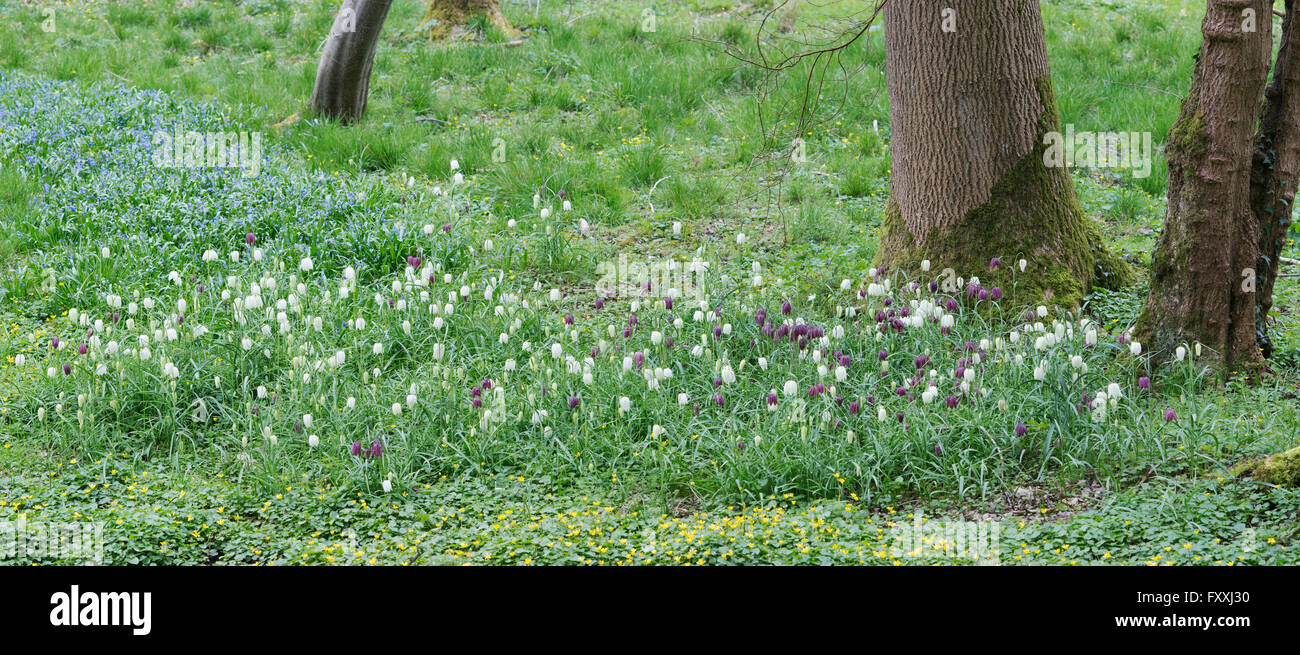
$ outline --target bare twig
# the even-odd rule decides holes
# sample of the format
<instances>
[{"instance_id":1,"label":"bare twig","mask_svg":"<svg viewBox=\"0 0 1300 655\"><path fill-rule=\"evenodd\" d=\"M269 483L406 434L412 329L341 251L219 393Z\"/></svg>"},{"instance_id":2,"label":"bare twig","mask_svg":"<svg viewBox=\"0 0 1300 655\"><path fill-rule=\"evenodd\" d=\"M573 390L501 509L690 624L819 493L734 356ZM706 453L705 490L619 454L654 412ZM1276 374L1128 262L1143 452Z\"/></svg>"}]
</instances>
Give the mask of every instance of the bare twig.
<instances>
[{"instance_id":1,"label":"bare twig","mask_svg":"<svg viewBox=\"0 0 1300 655\"><path fill-rule=\"evenodd\" d=\"M647 202L650 208L652 217L655 213L655 209L653 204L650 199L652 198L653 193L659 184L671 176L664 176L654 182L654 183L647 194Z\"/></svg>"},{"instance_id":2,"label":"bare twig","mask_svg":"<svg viewBox=\"0 0 1300 655\"><path fill-rule=\"evenodd\" d=\"M590 11L575 17L571 18L565 22L565 26L570 26L579 20L595 13L594 11Z\"/></svg>"},{"instance_id":3,"label":"bare twig","mask_svg":"<svg viewBox=\"0 0 1300 655\"><path fill-rule=\"evenodd\" d=\"M655 181L648 193L647 196L650 197L661 182L669 178L671 176L664 176Z\"/></svg>"},{"instance_id":4,"label":"bare twig","mask_svg":"<svg viewBox=\"0 0 1300 655\"><path fill-rule=\"evenodd\" d=\"M756 108L756 129L765 146L764 151L752 158L748 166L750 171L765 163L780 170L765 172L763 180L747 198L752 199L766 192L785 223L779 192L773 196L773 189L779 189L790 172L790 155L797 146L796 140L783 153L770 149L787 131L782 117L793 117L787 137L802 137L811 131L811 124L817 121L833 121L849 104L850 81L856 74L873 74L876 70L866 63L851 67L842 55L850 47L870 39L870 33L879 29L879 21L888 0L870 0L839 19L835 25L807 27L820 33L816 37L804 37L796 35L778 36L783 30L774 25L797 0L779 0L764 12L747 49L722 40L691 36L691 40L716 47L721 53L742 65L758 69L766 78L751 92ZM791 72L799 76L803 92L793 98L779 94L780 78ZM828 82L843 82L843 89L838 98L823 98L822 91ZM808 71L796 71L800 65L808 65ZM779 100L774 107L767 106L768 100ZM838 108L822 108L835 102L839 103Z\"/></svg>"},{"instance_id":5,"label":"bare twig","mask_svg":"<svg viewBox=\"0 0 1300 655\"><path fill-rule=\"evenodd\" d=\"M1157 92L1175 97L1181 97L1176 94L1162 89L1150 86L1111 81L1109 80L1102 80L1109 84L1133 87L1136 88L1140 88Z\"/></svg>"},{"instance_id":6,"label":"bare twig","mask_svg":"<svg viewBox=\"0 0 1300 655\"><path fill-rule=\"evenodd\" d=\"M719 120L725 122L725 119L721 112L711 103L705 98L701 98L705 105L717 116Z\"/></svg>"}]
</instances>

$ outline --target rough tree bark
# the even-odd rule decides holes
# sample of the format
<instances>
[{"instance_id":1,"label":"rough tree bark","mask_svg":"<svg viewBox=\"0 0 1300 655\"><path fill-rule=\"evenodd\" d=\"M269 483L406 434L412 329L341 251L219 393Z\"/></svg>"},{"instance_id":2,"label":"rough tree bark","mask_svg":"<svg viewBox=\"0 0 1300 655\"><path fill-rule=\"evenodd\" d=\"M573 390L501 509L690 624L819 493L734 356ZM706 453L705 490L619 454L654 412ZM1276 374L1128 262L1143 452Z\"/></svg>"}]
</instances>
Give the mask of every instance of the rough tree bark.
<instances>
[{"instance_id":1,"label":"rough tree bark","mask_svg":"<svg viewBox=\"0 0 1300 655\"><path fill-rule=\"evenodd\" d=\"M1251 207L1261 227L1260 251L1257 266L1258 283L1256 290L1256 336L1263 357L1272 355L1272 344L1268 334L1267 317L1273 306L1273 293L1282 251L1292 219L1293 202L1297 191L1297 179L1300 175L1300 20L1293 15L1298 3L1294 0L1286 0L1280 48L1274 65L1273 78L1265 92L1259 132L1256 138L1251 178Z\"/></svg>"},{"instance_id":2,"label":"rough tree bark","mask_svg":"<svg viewBox=\"0 0 1300 655\"><path fill-rule=\"evenodd\" d=\"M1271 44L1271 0L1207 0L1207 13L1202 25L1203 40L1194 70L1192 86L1165 144L1169 175L1167 220L1153 259L1151 290L1135 333L1157 360L1166 359L1180 344L1198 342L1210 347L1209 359L1228 370L1248 367L1261 361L1256 335L1256 282L1263 231L1252 200L1252 168L1262 96L1269 71ZM1261 206L1281 199L1271 173L1259 177ZM1295 119L1293 115L1274 117L1279 129ZM1265 106L1263 115L1268 119L1272 111Z\"/></svg>"},{"instance_id":3,"label":"rough tree bark","mask_svg":"<svg viewBox=\"0 0 1300 655\"><path fill-rule=\"evenodd\" d=\"M969 0L946 3L890 2L885 9L886 61L892 135L892 187L875 264L915 271L922 260L930 260L935 271L949 268L962 277L979 276L984 287L998 285L1017 303L1045 303L1074 308L1093 284L1114 288L1132 282L1132 268L1102 246L1099 231L1084 214L1066 168L1046 165L1044 135L1059 131L1038 0ZM1007 264L995 271L988 270L993 256ZM1023 274L1014 263L1023 258L1029 262Z\"/></svg>"},{"instance_id":4,"label":"rough tree bark","mask_svg":"<svg viewBox=\"0 0 1300 655\"><path fill-rule=\"evenodd\" d=\"M360 119L366 108L370 76L380 33L393 0L351 0L342 6L332 26L320 60L310 105L320 115L346 122L351 122Z\"/></svg>"},{"instance_id":5,"label":"rough tree bark","mask_svg":"<svg viewBox=\"0 0 1300 655\"><path fill-rule=\"evenodd\" d=\"M444 39L450 36L472 16L484 15L489 22L507 36L514 36L518 34L500 11L498 0L429 0L424 21L436 20L437 23L429 26L429 39Z\"/></svg>"}]
</instances>

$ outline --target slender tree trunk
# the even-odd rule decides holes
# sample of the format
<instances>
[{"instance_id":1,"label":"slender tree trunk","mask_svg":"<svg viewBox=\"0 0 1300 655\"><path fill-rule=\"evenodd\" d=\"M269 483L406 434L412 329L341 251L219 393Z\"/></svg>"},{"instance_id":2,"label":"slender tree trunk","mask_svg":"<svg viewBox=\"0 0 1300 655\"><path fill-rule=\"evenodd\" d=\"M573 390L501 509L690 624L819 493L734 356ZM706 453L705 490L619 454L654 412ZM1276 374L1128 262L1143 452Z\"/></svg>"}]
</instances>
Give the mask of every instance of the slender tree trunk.
<instances>
[{"instance_id":1,"label":"slender tree trunk","mask_svg":"<svg viewBox=\"0 0 1300 655\"><path fill-rule=\"evenodd\" d=\"M1297 191L1297 178L1300 174L1300 20L1293 14L1298 7L1295 0L1286 0L1281 42L1274 67L1272 81L1265 92L1259 132L1256 138L1251 180L1251 206L1261 230L1260 251L1256 269L1258 277L1256 292L1257 310L1255 321L1258 344L1264 357L1272 356L1272 343L1268 333L1267 317L1273 305L1273 292L1282 251L1292 219L1293 202Z\"/></svg>"},{"instance_id":2,"label":"slender tree trunk","mask_svg":"<svg viewBox=\"0 0 1300 655\"><path fill-rule=\"evenodd\" d=\"M310 101L312 108L321 115L347 123L361 118L366 108L371 71L381 30L393 0L351 0L344 3L334 22L319 63L314 89Z\"/></svg>"},{"instance_id":3,"label":"slender tree trunk","mask_svg":"<svg viewBox=\"0 0 1300 655\"><path fill-rule=\"evenodd\" d=\"M1211 348L1211 358L1230 369L1248 366L1261 360L1256 337L1256 270L1260 253L1261 226L1252 209L1251 176L1261 95L1268 75L1271 44L1271 0L1209 0L1202 27L1203 41L1194 71L1192 87L1166 143L1169 178L1167 218L1154 258L1151 290L1135 334L1158 359L1165 359L1180 344L1198 342Z\"/></svg>"},{"instance_id":4,"label":"slender tree trunk","mask_svg":"<svg viewBox=\"0 0 1300 655\"><path fill-rule=\"evenodd\" d=\"M876 264L916 271L922 260L930 260L934 270L953 269L949 276L979 276L985 287L997 285L1017 303L1048 303L1074 308L1094 283L1114 288L1131 282L1131 267L1104 249L1097 229L1084 214L1065 166L1048 164L1046 137L1059 129L1038 0L956 0L947 3L891 2L885 8L886 56L892 137L892 190L882 227ZM990 260L998 256L1006 265L990 271ZM1023 273L1016 264L1021 258L1028 261Z\"/></svg>"},{"instance_id":5,"label":"slender tree trunk","mask_svg":"<svg viewBox=\"0 0 1300 655\"><path fill-rule=\"evenodd\" d=\"M480 15L486 17L487 21L509 37L519 34L505 18L500 10L498 0L429 0L424 21L437 21L429 26L429 39L444 39L451 35L471 17Z\"/></svg>"}]
</instances>

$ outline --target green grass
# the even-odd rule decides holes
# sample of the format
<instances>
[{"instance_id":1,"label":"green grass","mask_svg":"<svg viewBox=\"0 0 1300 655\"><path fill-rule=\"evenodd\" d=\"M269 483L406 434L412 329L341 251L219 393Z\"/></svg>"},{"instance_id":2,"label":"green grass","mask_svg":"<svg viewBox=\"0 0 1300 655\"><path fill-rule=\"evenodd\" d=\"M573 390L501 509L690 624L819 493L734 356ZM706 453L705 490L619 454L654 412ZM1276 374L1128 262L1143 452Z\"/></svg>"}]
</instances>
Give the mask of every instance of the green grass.
<instances>
[{"instance_id":1,"label":"green grass","mask_svg":"<svg viewBox=\"0 0 1300 655\"><path fill-rule=\"evenodd\" d=\"M367 124L354 139L378 142L367 157L332 134L332 126L303 121L280 135L285 141L299 143L331 170L423 170L420 158L391 151L413 144L452 140L462 159L475 160L474 172L490 172L491 151L464 134L487 130L510 144L511 157L550 159L551 167L580 169L601 162L631 139L643 147L618 164L623 179L644 187L665 176L702 174L737 181L737 196L756 191L759 179L747 168L755 151L753 100L761 77L711 47L685 39L687 19L706 6L687 3L660 16L655 33L638 30L639 4L614 2L580 18L560 7L536 13L506 9L528 36L522 47L431 47L408 32L419 20L418 2L395 6L376 66ZM196 98L216 98L254 128L264 129L303 109L315 69L317 47L333 16L331 2L285 2L243 4L221 3L162 9L145 3L87 4L88 11L61 11L55 34L41 32L35 7L11 7L5 16L34 29L8 31L0 39L0 61L64 79L118 75L142 87L176 90ZM1104 3L1050 2L1043 7L1062 120L1084 130L1151 132L1158 146L1176 115L1198 36L1196 2L1110 6ZM866 99L842 106L832 102L808 135L813 163L844 177L844 195L860 197L888 170L873 123L888 135L887 99L882 82L883 51L878 34L842 55L848 70L862 70L828 95ZM714 9L698 15L703 36L746 45L743 26L756 16ZM1125 180L1125 184L1159 196L1165 184L1161 156L1150 178ZM844 8L834 3L800 13L804 24L828 19ZM772 106L803 92L797 79L783 81ZM744 208L734 202L717 205L715 214L742 217ZM521 192L499 200L524 203L532 194ZM644 202L623 212L648 212ZM394 134L384 126L410 126Z\"/></svg>"}]
</instances>

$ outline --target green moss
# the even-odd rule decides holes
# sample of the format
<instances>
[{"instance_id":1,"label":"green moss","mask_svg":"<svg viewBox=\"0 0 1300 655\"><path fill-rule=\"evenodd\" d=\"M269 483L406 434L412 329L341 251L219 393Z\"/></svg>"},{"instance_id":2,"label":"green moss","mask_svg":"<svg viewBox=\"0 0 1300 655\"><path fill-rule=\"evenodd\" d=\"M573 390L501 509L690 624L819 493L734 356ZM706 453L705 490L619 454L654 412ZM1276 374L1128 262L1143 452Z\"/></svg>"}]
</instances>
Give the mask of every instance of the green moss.
<instances>
[{"instance_id":1,"label":"green moss","mask_svg":"<svg viewBox=\"0 0 1300 655\"><path fill-rule=\"evenodd\" d=\"M1208 133L1200 110L1198 94L1188 94L1178 119L1168 135L1166 147L1170 163L1171 179L1170 198L1183 194L1183 180L1195 174L1194 167L1177 163L1200 161L1208 154ZM1170 241L1163 237L1156 250L1153 265L1153 276L1158 278L1167 273L1188 270L1192 247L1191 241ZM1188 190L1199 188L1194 185Z\"/></svg>"},{"instance_id":2,"label":"green moss","mask_svg":"<svg viewBox=\"0 0 1300 655\"><path fill-rule=\"evenodd\" d=\"M1252 460L1238 464L1233 470L1235 474L1247 476L1260 481L1281 486L1300 486L1300 446L1286 451L1272 455L1262 460Z\"/></svg>"},{"instance_id":3,"label":"green moss","mask_svg":"<svg viewBox=\"0 0 1300 655\"><path fill-rule=\"evenodd\" d=\"M1035 147L993 186L988 202L972 210L956 225L931 230L920 242L905 225L896 203L891 198L881 225L881 245L874 260L877 265L918 273L922 259L931 261L931 275L949 269L966 279L977 275L984 287L999 286L1011 304L1050 304L1074 310L1094 285L1116 290L1133 283L1135 276L1130 266L1104 246L1099 228L1085 215L1066 169L1044 166L1044 134L1057 130L1056 106L1049 79L1038 83L1044 109L1039 121ZM995 271L989 267L992 257L1000 257L1004 265ZM1026 259L1027 267L1021 272L1016 262Z\"/></svg>"},{"instance_id":4,"label":"green moss","mask_svg":"<svg viewBox=\"0 0 1300 655\"><path fill-rule=\"evenodd\" d=\"M1167 151L1178 152L1193 158L1203 157L1208 151L1208 137L1205 125L1195 94L1188 96L1188 103L1167 137L1166 146Z\"/></svg>"},{"instance_id":5,"label":"green moss","mask_svg":"<svg viewBox=\"0 0 1300 655\"><path fill-rule=\"evenodd\" d=\"M1090 231L1088 237L1094 260L1093 277L1091 287L1117 291L1137 283L1137 276L1131 265L1120 256L1104 246L1103 236L1096 222L1089 220L1085 217L1086 230Z\"/></svg>"}]
</instances>

